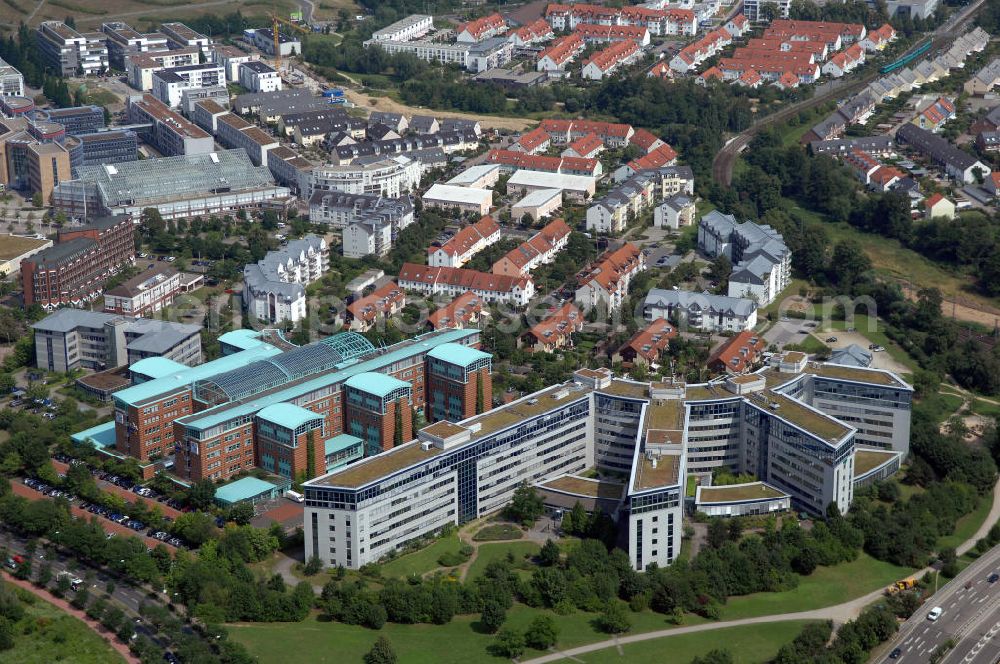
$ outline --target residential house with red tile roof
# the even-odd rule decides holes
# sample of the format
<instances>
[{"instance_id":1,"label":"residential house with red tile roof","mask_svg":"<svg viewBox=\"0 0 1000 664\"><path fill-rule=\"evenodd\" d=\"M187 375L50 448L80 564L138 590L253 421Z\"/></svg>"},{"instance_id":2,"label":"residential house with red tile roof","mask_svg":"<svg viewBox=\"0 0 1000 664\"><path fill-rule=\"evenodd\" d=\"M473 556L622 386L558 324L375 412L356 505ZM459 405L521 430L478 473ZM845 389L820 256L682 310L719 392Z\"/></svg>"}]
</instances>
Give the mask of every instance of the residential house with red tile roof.
<instances>
[{"instance_id":1,"label":"residential house with red tile roof","mask_svg":"<svg viewBox=\"0 0 1000 664\"><path fill-rule=\"evenodd\" d=\"M864 38L860 40L859 44L868 52L875 52L883 50L887 45L896 39L896 31L890 24L886 23L879 28L871 31Z\"/></svg>"},{"instance_id":2,"label":"residential house with red tile roof","mask_svg":"<svg viewBox=\"0 0 1000 664\"><path fill-rule=\"evenodd\" d=\"M646 327L640 330L624 345L618 351L612 359L630 365L649 365L659 363L661 355L669 346L670 340L678 336L678 331L669 320L662 318L652 322Z\"/></svg>"},{"instance_id":3,"label":"residential house with red tile roof","mask_svg":"<svg viewBox=\"0 0 1000 664\"><path fill-rule=\"evenodd\" d=\"M527 276L535 267L552 262L558 252L565 248L570 234L570 229L563 219L555 219L528 240L512 250L495 262L492 268L494 274L516 277Z\"/></svg>"},{"instance_id":4,"label":"residential house with red tile roof","mask_svg":"<svg viewBox=\"0 0 1000 664\"><path fill-rule=\"evenodd\" d=\"M670 67L668 61L660 60L649 69L647 73L647 77L666 79L673 79L673 72Z\"/></svg>"},{"instance_id":5,"label":"residential house with red tile roof","mask_svg":"<svg viewBox=\"0 0 1000 664\"><path fill-rule=\"evenodd\" d=\"M917 111L911 121L915 125L923 129L935 132L939 131L947 121L954 118L956 114L955 106L952 101L944 97L941 97L925 106Z\"/></svg>"},{"instance_id":6,"label":"residential house with red tile roof","mask_svg":"<svg viewBox=\"0 0 1000 664\"><path fill-rule=\"evenodd\" d=\"M639 148L645 155L667 144L664 141L645 129L636 129L629 142L629 143Z\"/></svg>"},{"instance_id":7,"label":"residential house with red tile roof","mask_svg":"<svg viewBox=\"0 0 1000 664\"><path fill-rule=\"evenodd\" d=\"M551 142L550 136L546 132L540 128L536 128L521 135L517 141L509 147L513 151L521 152L531 155L537 154L546 151Z\"/></svg>"},{"instance_id":8,"label":"residential house with red tile roof","mask_svg":"<svg viewBox=\"0 0 1000 664\"><path fill-rule=\"evenodd\" d=\"M477 43L502 34L507 31L506 20L498 13L494 13L487 16L465 23L460 24L455 28L456 41L460 43Z\"/></svg>"},{"instance_id":9,"label":"residential house with red tile roof","mask_svg":"<svg viewBox=\"0 0 1000 664\"><path fill-rule=\"evenodd\" d=\"M655 170L665 166L671 166L676 162L677 152L668 144L664 144L656 148L649 153L629 162L628 167L633 172L639 172L647 170Z\"/></svg>"},{"instance_id":10,"label":"residential house with red tile roof","mask_svg":"<svg viewBox=\"0 0 1000 664\"><path fill-rule=\"evenodd\" d=\"M701 63L717 54L726 46L732 43L733 36L726 30L721 28L705 34L704 36L681 49L670 61L669 65L672 70L679 73L686 73L697 68Z\"/></svg>"},{"instance_id":11,"label":"residential house with red tile roof","mask_svg":"<svg viewBox=\"0 0 1000 664\"><path fill-rule=\"evenodd\" d=\"M575 175L586 175L592 177L599 177L603 172L603 167L598 159L574 157L556 157L541 155L531 155L510 150L494 149L488 152L486 156L486 162L500 165L504 172L511 173L520 169Z\"/></svg>"},{"instance_id":12,"label":"residential house with red tile roof","mask_svg":"<svg viewBox=\"0 0 1000 664\"><path fill-rule=\"evenodd\" d=\"M928 219L939 217L950 219L954 219L956 212L956 205L950 200L939 193L935 193L924 200L924 216Z\"/></svg>"},{"instance_id":13,"label":"residential house with red tile roof","mask_svg":"<svg viewBox=\"0 0 1000 664\"><path fill-rule=\"evenodd\" d=\"M431 245L428 249L428 264L435 267L460 267L469 261L476 254L500 239L500 226L491 216L484 216L474 224L464 227L442 245Z\"/></svg>"},{"instance_id":14,"label":"residential house with red tile roof","mask_svg":"<svg viewBox=\"0 0 1000 664\"><path fill-rule=\"evenodd\" d=\"M778 87L785 90L797 88L800 83L800 77L791 72L786 72L779 77L775 84Z\"/></svg>"},{"instance_id":15,"label":"residential house with red tile roof","mask_svg":"<svg viewBox=\"0 0 1000 664\"><path fill-rule=\"evenodd\" d=\"M508 39L517 47L531 46L540 43L548 41L554 38L554 33L548 22L544 18L540 18L529 24L508 32Z\"/></svg>"},{"instance_id":16,"label":"residential house with red tile roof","mask_svg":"<svg viewBox=\"0 0 1000 664\"><path fill-rule=\"evenodd\" d=\"M629 64L641 55L641 49L637 43L629 40L616 42L602 50L595 53L583 62L581 77L588 80L600 80L612 74L620 68Z\"/></svg>"},{"instance_id":17,"label":"residential house with red tile roof","mask_svg":"<svg viewBox=\"0 0 1000 664\"><path fill-rule=\"evenodd\" d=\"M369 295L354 301L347 306L349 328L354 331L364 332L373 328L379 319L384 320L400 312L406 304L405 291L395 282L389 282L377 289Z\"/></svg>"},{"instance_id":18,"label":"residential house with red tile roof","mask_svg":"<svg viewBox=\"0 0 1000 664\"><path fill-rule=\"evenodd\" d=\"M604 144L601 138L595 133L590 133L572 142L562 151L561 156L566 157L572 157L588 159L596 158L604 149Z\"/></svg>"},{"instance_id":19,"label":"residential house with red tile roof","mask_svg":"<svg viewBox=\"0 0 1000 664\"><path fill-rule=\"evenodd\" d=\"M400 270L397 283L404 289L421 293L427 296L442 295L454 298L467 291L471 291L488 303L505 303L517 306L526 306L535 293L533 280L529 277L510 277L461 268L435 267L410 263L405 263Z\"/></svg>"},{"instance_id":20,"label":"residential house with red tile roof","mask_svg":"<svg viewBox=\"0 0 1000 664\"><path fill-rule=\"evenodd\" d=\"M750 22L744 14L740 13L735 16L724 25L724 29L729 32L732 37L737 38L742 37L750 28Z\"/></svg>"},{"instance_id":21,"label":"residential house with red tile roof","mask_svg":"<svg viewBox=\"0 0 1000 664\"><path fill-rule=\"evenodd\" d=\"M427 325L431 330L446 329L462 329L476 326L482 316L483 304L482 298L472 291L466 291L446 305L434 311L428 316Z\"/></svg>"},{"instance_id":22,"label":"residential house with red tile roof","mask_svg":"<svg viewBox=\"0 0 1000 664\"><path fill-rule=\"evenodd\" d=\"M869 187L878 192L885 193L891 189L898 182L906 177L904 173L894 167L890 166L882 165L871 175Z\"/></svg>"},{"instance_id":23,"label":"residential house with red tile roof","mask_svg":"<svg viewBox=\"0 0 1000 664\"><path fill-rule=\"evenodd\" d=\"M574 33L580 35L587 44L595 44L615 42L626 40L634 41L642 47L648 46L650 42L650 34L647 28L640 26L614 26L590 24L579 24L574 28Z\"/></svg>"},{"instance_id":24,"label":"residential house with red tile roof","mask_svg":"<svg viewBox=\"0 0 1000 664\"><path fill-rule=\"evenodd\" d=\"M855 174L858 179L867 186L871 181L872 175L880 168L881 164L876 158L869 154L860 150L855 149L843 157L844 162Z\"/></svg>"},{"instance_id":25,"label":"residential house with red tile roof","mask_svg":"<svg viewBox=\"0 0 1000 664\"><path fill-rule=\"evenodd\" d=\"M551 352L561 348L572 346L572 334L583 331L584 317L580 310L571 302L567 302L558 309L552 312L544 319L531 327L521 338L526 349L535 352Z\"/></svg>"},{"instance_id":26,"label":"residential house with red tile roof","mask_svg":"<svg viewBox=\"0 0 1000 664\"><path fill-rule=\"evenodd\" d=\"M756 364L762 360L761 356L767 345L767 341L752 331L743 331L724 342L710 357L708 363L709 369L716 372L724 372L728 374L743 374L753 369Z\"/></svg>"},{"instance_id":27,"label":"residential house with red tile roof","mask_svg":"<svg viewBox=\"0 0 1000 664\"><path fill-rule=\"evenodd\" d=\"M627 298L628 290L632 278L646 268L644 256L638 247L631 243L625 243L621 248L605 253L589 268L578 275L578 287L575 294L575 300L585 311L600 306L605 308L608 316L621 307Z\"/></svg>"},{"instance_id":28,"label":"residential house with red tile roof","mask_svg":"<svg viewBox=\"0 0 1000 664\"><path fill-rule=\"evenodd\" d=\"M536 66L537 71L562 71L581 53L585 50L586 45L581 35L575 33L556 39L551 45L540 52Z\"/></svg>"},{"instance_id":29,"label":"residential house with red tile roof","mask_svg":"<svg viewBox=\"0 0 1000 664\"><path fill-rule=\"evenodd\" d=\"M742 73L739 78L734 81L735 84L750 88L759 88L763 83L763 79L760 74L753 70L749 70Z\"/></svg>"},{"instance_id":30,"label":"residential house with red tile roof","mask_svg":"<svg viewBox=\"0 0 1000 664\"><path fill-rule=\"evenodd\" d=\"M722 71L716 66L712 66L697 76L696 83L705 87L709 82L716 81L724 81L725 77Z\"/></svg>"}]
</instances>

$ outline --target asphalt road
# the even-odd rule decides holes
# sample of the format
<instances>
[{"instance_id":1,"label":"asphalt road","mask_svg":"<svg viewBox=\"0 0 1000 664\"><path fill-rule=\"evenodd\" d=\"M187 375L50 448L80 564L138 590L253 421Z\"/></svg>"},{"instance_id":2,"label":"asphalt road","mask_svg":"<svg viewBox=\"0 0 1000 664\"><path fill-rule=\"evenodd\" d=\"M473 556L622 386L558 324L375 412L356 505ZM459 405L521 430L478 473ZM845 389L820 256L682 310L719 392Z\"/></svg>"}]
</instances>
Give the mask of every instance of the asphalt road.
<instances>
[{"instance_id":1,"label":"asphalt road","mask_svg":"<svg viewBox=\"0 0 1000 664\"><path fill-rule=\"evenodd\" d=\"M1000 630L1000 581L991 584L986 579L992 572L1000 572L1000 547L991 550L968 567L957 577L938 590L900 629L895 639L885 648L879 661L887 664L894 662L903 664L927 662L935 650L950 639L957 644L942 661L942 664L996 664L1000 655L1000 639L993 640L993 634ZM933 607L942 607L943 612L938 620L932 622L927 616ZM890 659L889 655L896 647L902 651L896 660Z\"/></svg>"}]
</instances>

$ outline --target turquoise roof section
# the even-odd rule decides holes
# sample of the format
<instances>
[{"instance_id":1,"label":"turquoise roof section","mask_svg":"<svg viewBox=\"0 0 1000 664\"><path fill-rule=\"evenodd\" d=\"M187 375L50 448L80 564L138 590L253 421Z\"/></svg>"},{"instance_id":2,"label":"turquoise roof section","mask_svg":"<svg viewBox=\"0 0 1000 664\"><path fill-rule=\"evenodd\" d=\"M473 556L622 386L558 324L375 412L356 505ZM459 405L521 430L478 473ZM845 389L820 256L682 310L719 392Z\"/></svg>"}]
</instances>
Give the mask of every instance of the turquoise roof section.
<instances>
[{"instance_id":1,"label":"turquoise roof section","mask_svg":"<svg viewBox=\"0 0 1000 664\"><path fill-rule=\"evenodd\" d=\"M454 343L481 333L477 328L465 329L452 329L427 333L389 348L381 354L336 371L279 389L269 394L257 395L242 403L221 405L195 414L185 416L175 421L193 430L205 430L234 418L248 416L271 404L291 401L305 394L342 381L358 374L375 371L446 343ZM120 393L115 393L116 398Z\"/></svg>"},{"instance_id":2,"label":"turquoise roof section","mask_svg":"<svg viewBox=\"0 0 1000 664\"><path fill-rule=\"evenodd\" d=\"M225 344L245 350L259 346L259 345L267 343L260 338L261 334L259 331L247 329L240 329L225 333L218 338L219 344Z\"/></svg>"},{"instance_id":3,"label":"turquoise roof section","mask_svg":"<svg viewBox=\"0 0 1000 664\"><path fill-rule=\"evenodd\" d=\"M268 344L262 345L192 367L186 367L173 373L115 392L113 396L115 401L130 405L135 405L147 399L169 392L170 390L188 386L198 379L210 377L221 372L228 371L281 353L281 350Z\"/></svg>"},{"instance_id":4,"label":"turquoise roof section","mask_svg":"<svg viewBox=\"0 0 1000 664\"><path fill-rule=\"evenodd\" d=\"M79 444L90 442L97 448L115 447L115 422L111 421L92 427L80 432L71 435L71 439L74 443Z\"/></svg>"},{"instance_id":5,"label":"turquoise roof section","mask_svg":"<svg viewBox=\"0 0 1000 664\"><path fill-rule=\"evenodd\" d=\"M133 376L139 374L150 380L160 378L183 371L189 368L185 365L170 359L162 357L150 357L138 361L130 365L129 369Z\"/></svg>"},{"instance_id":6,"label":"turquoise roof section","mask_svg":"<svg viewBox=\"0 0 1000 664\"><path fill-rule=\"evenodd\" d=\"M324 442L325 450L325 455L328 456L337 452L359 445L363 444L363 439L347 434L340 434Z\"/></svg>"},{"instance_id":7,"label":"turquoise roof section","mask_svg":"<svg viewBox=\"0 0 1000 664\"><path fill-rule=\"evenodd\" d=\"M309 410L293 404L287 403L278 403L266 407L257 413L256 417L293 430L309 422L317 420L323 420L322 416Z\"/></svg>"},{"instance_id":8,"label":"turquoise roof section","mask_svg":"<svg viewBox=\"0 0 1000 664\"><path fill-rule=\"evenodd\" d=\"M482 359L491 357L489 354L474 348L460 344L454 343L445 343L438 346L429 352L427 356L449 363L462 366L467 367Z\"/></svg>"},{"instance_id":9,"label":"turquoise roof section","mask_svg":"<svg viewBox=\"0 0 1000 664\"><path fill-rule=\"evenodd\" d=\"M243 500L254 498L262 494L277 491L278 486L269 482L253 477L245 477L217 489L214 497L216 501L228 504L234 504Z\"/></svg>"},{"instance_id":10,"label":"turquoise roof section","mask_svg":"<svg viewBox=\"0 0 1000 664\"><path fill-rule=\"evenodd\" d=\"M375 372L366 372L352 376L346 380L344 384L349 387L372 394L384 397L388 395L392 392L401 388L410 388L410 383L400 380L386 374Z\"/></svg>"}]
</instances>

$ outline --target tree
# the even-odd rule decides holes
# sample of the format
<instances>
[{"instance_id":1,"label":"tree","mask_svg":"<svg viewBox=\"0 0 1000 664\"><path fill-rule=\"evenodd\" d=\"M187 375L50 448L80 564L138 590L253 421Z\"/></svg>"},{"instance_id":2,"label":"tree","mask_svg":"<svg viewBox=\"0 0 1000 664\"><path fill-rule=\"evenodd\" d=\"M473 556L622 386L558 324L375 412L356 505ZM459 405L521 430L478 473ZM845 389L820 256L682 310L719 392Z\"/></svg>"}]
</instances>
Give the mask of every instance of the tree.
<instances>
[{"instance_id":1,"label":"tree","mask_svg":"<svg viewBox=\"0 0 1000 664\"><path fill-rule=\"evenodd\" d=\"M544 512L544 504L542 499L527 482L523 482L515 491L511 501L504 509L505 516L526 526L532 526Z\"/></svg>"},{"instance_id":2,"label":"tree","mask_svg":"<svg viewBox=\"0 0 1000 664\"><path fill-rule=\"evenodd\" d=\"M493 599L488 599L483 604L480 621L483 629L489 633L496 633L506 620L506 609L500 602Z\"/></svg>"},{"instance_id":3,"label":"tree","mask_svg":"<svg viewBox=\"0 0 1000 664\"><path fill-rule=\"evenodd\" d=\"M719 549L724 545L728 537L728 529L725 521L721 518L714 518L708 524L707 542L712 548Z\"/></svg>"},{"instance_id":4,"label":"tree","mask_svg":"<svg viewBox=\"0 0 1000 664\"><path fill-rule=\"evenodd\" d=\"M373 645L371 649L364 655L364 664L396 664L398 660L390 642L385 636L380 636Z\"/></svg>"},{"instance_id":5,"label":"tree","mask_svg":"<svg viewBox=\"0 0 1000 664\"><path fill-rule=\"evenodd\" d=\"M606 606L597 619L598 627L603 631L610 634L619 634L627 632L631 627L631 622L627 614L625 606L616 600L611 600Z\"/></svg>"},{"instance_id":6,"label":"tree","mask_svg":"<svg viewBox=\"0 0 1000 664\"><path fill-rule=\"evenodd\" d=\"M495 655L511 659L516 658L523 654L525 649L525 636L519 631L512 628L504 628L499 631L491 645L491 649Z\"/></svg>"},{"instance_id":7,"label":"tree","mask_svg":"<svg viewBox=\"0 0 1000 664\"><path fill-rule=\"evenodd\" d=\"M194 483L188 491L188 501L192 507L202 510L209 509L213 504L216 488L214 482L209 479L203 479Z\"/></svg>"},{"instance_id":8,"label":"tree","mask_svg":"<svg viewBox=\"0 0 1000 664\"><path fill-rule=\"evenodd\" d=\"M541 549L538 557L539 563L543 566L555 566L560 560L560 548L555 542L550 539L548 539Z\"/></svg>"},{"instance_id":9,"label":"tree","mask_svg":"<svg viewBox=\"0 0 1000 664\"><path fill-rule=\"evenodd\" d=\"M254 508L252 504L246 501L242 501L233 505L229 511L229 519L239 525L244 526L249 524L255 514Z\"/></svg>"},{"instance_id":10,"label":"tree","mask_svg":"<svg viewBox=\"0 0 1000 664\"><path fill-rule=\"evenodd\" d=\"M32 196L32 203L34 207L39 208L43 207L43 197L41 192L35 192Z\"/></svg>"},{"instance_id":11,"label":"tree","mask_svg":"<svg viewBox=\"0 0 1000 664\"><path fill-rule=\"evenodd\" d=\"M551 616L543 614L536 617L530 624L525 634L525 641L528 646L540 650L545 650L555 645L558 638L558 628L554 620Z\"/></svg>"},{"instance_id":12,"label":"tree","mask_svg":"<svg viewBox=\"0 0 1000 664\"><path fill-rule=\"evenodd\" d=\"M14 625L7 617L0 617L0 651L12 649L15 645L14 632Z\"/></svg>"}]
</instances>

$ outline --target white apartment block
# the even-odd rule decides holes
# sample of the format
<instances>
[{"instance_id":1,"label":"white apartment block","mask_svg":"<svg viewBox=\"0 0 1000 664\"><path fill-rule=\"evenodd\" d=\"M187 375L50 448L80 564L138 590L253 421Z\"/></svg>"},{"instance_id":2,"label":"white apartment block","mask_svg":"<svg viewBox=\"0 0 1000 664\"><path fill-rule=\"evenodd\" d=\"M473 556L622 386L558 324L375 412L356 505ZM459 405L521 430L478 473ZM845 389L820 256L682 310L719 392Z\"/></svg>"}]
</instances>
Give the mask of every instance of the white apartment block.
<instances>
[{"instance_id":1,"label":"white apartment block","mask_svg":"<svg viewBox=\"0 0 1000 664\"><path fill-rule=\"evenodd\" d=\"M392 198L398 198L418 185L421 177L421 168L419 162L403 156L395 156L361 164L333 165L318 166L312 172L310 193L318 191L339 191L352 194L374 194Z\"/></svg>"},{"instance_id":2,"label":"white apartment block","mask_svg":"<svg viewBox=\"0 0 1000 664\"><path fill-rule=\"evenodd\" d=\"M170 267L151 265L149 269L135 277L109 290L104 293L104 312L133 317L149 317L172 303L174 298L181 288L180 273Z\"/></svg>"},{"instance_id":3,"label":"white apartment block","mask_svg":"<svg viewBox=\"0 0 1000 664\"><path fill-rule=\"evenodd\" d=\"M180 107L183 90L222 86L226 85L225 69L219 64L193 64L184 66L160 70L152 73L152 92L155 97L171 108Z\"/></svg>"},{"instance_id":4,"label":"white apartment block","mask_svg":"<svg viewBox=\"0 0 1000 664\"><path fill-rule=\"evenodd\" d=\"M376 31L372 35L372 40L377 42L390 41L396 41L403 42L418 39L429 33L433 28L433 17L429 15L411 15L407 17Z\"/></svg>"},{"instance_id":5,"label":"white apartment block","mask_svg":"<svg viewBox=\"0 0 1000 664\"><path fill-rule=\"evenodd\" d=\"M124 61L129 86L141 91L148 92L153 89L153 73L161 70L199 64L200 51L196 46L177 50L130 54L125 56Z\"/></svg>"},{"instance_id":6,"label":"white apartment block","mask_svg":"<svg viewBox=\"0 0 1000 664\"><path fill-rule=\"evenodd\" d=\"M393 244L393 226L391 221L380 219L370 219L351 222L342 232L342 254L348 258L362 258L367 255L384 256L388 254Z\"/></svg>"},{"instance_id":7,"label":"white apartment block","mask_svg":"<svg viewBox=\"0 0 1000 664\"><path fill-rule=\"evenodd\" d=\"M109 57L104 33L81 33L60 21L46 21L39 24L36 32L37 44L46 65L64 77L71 77L79 75L98 75L109 68Z\"/></svg>"},{"instance_id":8,"label":"white apartment block","mask_svg":"<svg viewBox=\"0 0 1000 664\"><path fill-rule=\"evenodd\" d=\"M282 80L277 70L260 60L241 63L238 68L238 81L243 88L251 92L271 92L282 90Z\"/></svg>"},{"instance_id":9,"label":"white apartment block","mask_svg":"<svg viewBox=\"0 0 1000 664\"><path fill-rule=\"evenodd\" d=\"M329 270L328 248L324 239L310 234L300 240L294 240L281 250L269 252L259 263L244 266L243 304L247 311L255 320L268 324L277 324L283 322L297 323L306 316L305 286L315 281Z\"/></svg>"},{"instance_id":10,"label":"white apartment block","mask_svg":"<svg viewBox=\"0 0 1000 664\"><path fill-rule=\"evenodd\" d=\"M746 222L741 224L736 222L735 217L712 211L704 216L699 223L698 236L698 248L712 259L723 254L730 260L734 268L730 277L728 294L732 297L753 299L759 307L767 306L786 288L791 278L791 252L787 247L780 233L769 226Z\"/></svg>"}]
</instances>

